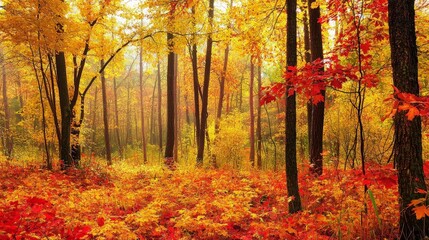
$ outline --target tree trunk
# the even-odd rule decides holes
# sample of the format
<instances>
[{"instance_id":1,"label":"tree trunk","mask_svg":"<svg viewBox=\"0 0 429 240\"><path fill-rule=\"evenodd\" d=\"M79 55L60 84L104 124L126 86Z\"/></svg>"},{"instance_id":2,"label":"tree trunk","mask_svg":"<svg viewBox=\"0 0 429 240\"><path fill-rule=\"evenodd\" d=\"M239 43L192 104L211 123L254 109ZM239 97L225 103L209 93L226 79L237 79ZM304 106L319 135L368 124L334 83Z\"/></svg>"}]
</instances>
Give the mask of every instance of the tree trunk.
<instances>
[{"instance_id":1,"label":"tree trunk","mask_svg":"<svg viewBox=\"0 0 429 240\"><path fill-rule=\"evenodd\" d=\"M167 33L167 41L169 44L169 49L167 71L167 136L165 153L164 158L165 156L165 165L171 169L174 169L175 164L173 159L174 149L174 127L175 123L174 106L175 105L174 100L174 88L175 82L174 84L175 79L174 72L175 58L175 54L173 51L173 41L174 37L172 33Z\"/></svg>"},{"instance_id":2,"label":"tree trunk","mask_svg":"<svg viewBox=\"0 0 429 240\"><path fill-rule=\"evenodd\" d=\"M224 63L221 77L220 82L220 87L218 105L217 109L217 113L215 123L215 137L214 142L216 146L217 138L217 134L219 133L220 129L220 123L222 115L223 101L225 93L225 81L227 68L229 53L229 45L225 48L224 57ZM217 166L216 157L213 153L212 160L211 166L212 165L215 169Z\"/></svg>"},{"instance_id":3,"label":"tree trunk","mask_svg":"<svg viewBox=\"0 0 429 240\"><path fill-rule=\"evenodd\" d=\"M323 173L323 158L322 154L323 148L323 138L324 116L324 102L320 102L313 106L312 112L311 137L311 141L310 159L311 165L310 169L313 174L319 176ZM321 24L317 21L320 17L320 7L312 8L311 5L316 0L309 0L308 3L309 18L310 36L311 41L310 45L311 53L311 60L314 61L317 59L323 59L323 50L321 28ZM325 90L321 90L321 95L325 98ZM319 71L324 71L323 66Z\"/></svg>"},{"instance_id":4,"label":"tree trunk","mask_svg":"<svg viewBox=\"0 0 429 240\"><path fill-rule=\"evenodd\" d=\"M92 129L92 143L94 146L95 148L96 142L97 124L96 125L97 109L97 104L98 88L96 87L95 89L93 105L93 109L92 124L91 123ZM93 149L90 151L94 151L94 147Z\"/></svg>"},{"instance_id":5,"label":"tree trunk","mask_svg":"<svg viewBox=\"0 0 429 240\"><path fill-rule=\"evenodd\" d=\"M400 239L423 239L428 233L428 224L424 222L428 220L428 217L417 220L412 208L408 206L412 200L420 198L426 198L425 194L417 193L418 189L426 190L424 175L423 171L422 148L421 119L418 115L412 121L408 121L404 111L399 111L394 118L395 140L393 150L394 160L398 174L398 181L400 209L400 219L399 223L400 227ZM414 1L398 0L388 0L389 29L391 54L391 60L394 85L399 91L419 95L418 72L418 63L415 28L415 18Z\"/></svg>"},{"instance_id":6,"label":"tree trunk","mask_svg":"<svg viewBox=\"0 0 429 240\"><path fill-rule=\"evenodd\" d=\"M131 83L129 79L127 82L127 90L126 115L126 135L125 140L126 146L132 145L133 140L132 139L132 133L131 114L131 105L130 107L131 97L130 93L131 87Z\"/></svg>"},{"instance_id":7,"label":"tree trunk","mask_svg":"<svg viewBox=\"0 0 429 240\"><path fill-rule=\"evenodd\" d=\"M180 97L180 92L178 86L178 54L175 54L174 69L174 114L175 118L174 127L174 143L175 141L173 152L173 158L175 163L178 163L178 152L179 138L180 116L178 112Z\"/></svg>"},{"instance_id":8,"label":"tree trunk","mask_svg":"<svg viewBox=\"0 0 429 240\"><path fill-rule=\"evenodd\" d=\"M109 134L109 130L108 111L107 97L106 88L106 81L104 71L101 74L102 91L103 107L103 112L104 132L105 145L106 157L108 165L112 165L111 152L111 148ZM104 66L104 60L101 60L101 66Z\"/></svg>"},{"instance_id":9,"label":"tree trunk","mask_svg":"<svg viewBox=\"0 0 429 240\"><path fill-rule=\"evenodd\" d=\"M13 138L12 133L10 127L10 113L8 100L7 91L7 78L6 69L5 65L6 65L5 59L3 54L1 54L0 59L1 57L0 62L2 65L2 82L3 86L2 90L3 96L3 104L5 116L4 130L5 140L5 154L8 159L12 159L13 145ZM43 116L44 114L44 108L43 110Z\"/></svg>"},{"instance_id":10,"label":"tree trunk","mask_svg":"<svg viewBox=\"0 0 429 240\"><path fill-rule=\"evenodd\" d=\"M121 159L124 157L123 154L123 148L121 143L119 127L119 116L118 105L117 88L118 88L117 84L116 77L114 77L113 81L114 87L113 85L114 96L114 100L115 118L115 130L118 147L119 154Z\"/></svg>"},{"instance_id":11,"label":"tree trunk","mask_svg":"<svg viewBox=\"0 0 429 240\"><path fill-rule=\"evenodd\" d=\"M143 61L142 57L143 55L142 51L144 47L140 46L139 57L139 72L140 92L140 101L141 121L141 129L142 141L143 161L146 165L147 161L146 141L145 132L145 125L144 120L145 122L144 111L144 101L143 82Z\"/></svg>"},{"instance_id":12,"label":"tree trunk","mask_svg":"<svg viewBox=\"0 0 429 240\"><path fill-rule=\"evenodd\" d=\"M159 150L161 153L163 146L163 141L162 120L162 107L161 109L162 104L162 100L161 83L160 63L159 59L158 58L157 70L158 88L158 130L159 135L158 139L159 141Z\"/></svg>"},{"instance_id":13,"label":"tree trunk","mask_svg":"<svg viewBox=\"0 0 429 240\"><path fill-rule=\"evenodd\" d=\"M156 80L154 85L153 88L151 100L151 109L150 126L150 144L154 145L157 141L155 133L155 109L154 111L155 105L155 92L157 85L157 80Z\"/></svg>"},{"instance_id":14,"label":"tree trunk","mask_svg":"<svg viewBox=\"0 0 429 240\"><path fill-rule=\"evenodd\" d=\"M66 64L65 59L64 52L60 51L55 56L56 67L57 75L57 83L60 101L61 119L61 131L60 154L60 158L62 162L62 166L61 169L63 170L67 169L71 167L75 164L72 160L70 152L70 140L71 118L71 112L68 88L66 69Z\"/></svg>"},{"instance_id":15,"label":"tree trunk","mask_svg":"<svg viewBox=\"0 0 429 240\"><path fill-rule=\"evenodd\" d=\"M258 64L258 90L257 119L256 129L257 143L256 153L257 157L257 165L258 169L262 169L262 138L261 119L261 106L259 103L259 99L261 98L262 94L261 90L262 84L262 77L261 66L262 62L261 61L259 66Z\"/></svg>"},{"instance_id":16,"label":"tree trunk","mask_svg":"<svg viewBox=\"0 0 429 240\"><path fill-rule=\"evenodd\" d=\"M196 44L192 44L191 56L192 60L193 76L193 80L194 100L194 105L195 125L195 132L197 145L198 145L200 136L200 125L201 121L200 120L200 109L199 100L200 96L199 94L201 89L200 88L198 76L198 67L197 48ZM195 15L193 6L192 10Z\"/></svg>"},{"instance_id":17,"label":"tree trunk","mask_svg":"<svg viewBox=\"0 0 429 240\"><path fill-rule=\"evenodd\" d=\"M253 61L254 61L253 57L251 58L250 73L249 94L249 107L250 117L249 132L250 152L249 160L253 168L255 165L255 150L254 146L255 146L254 140L255 136L254 121L254 96L253 92L254 80L254 65Z\"/></svg>"},{"instance_id":18,"label":"tree trunk","mask_svg":"<svg viewBox=\"0 0 429 240\"><path fill-rule=\"evenodd\" d=\"M209 33L207 39L206 57L205 64L204 80L203 87L201 107L201 121L200 128L201 126L200 133L198 144L197 161L197 166L202 166L203 162L204 152L204 146L206 133L208 113L207 111L208 105L208 94L210 79L211 64L212 52L212 46L213 44L212 35L213 34ZM214 0L209 0L208 18L209 24L210 32L213 26L214 6Z\"/></svg>"},{"instance_id":19,"label":"tree trunk","mask_svg":"<svg viewBox=\"0 0 429 240\"><path fill-rule=\"evenodd\" d=\"M301 210L301 201L299 193L298 176L296 153L296 96L295 91L292 95L288 95L289 89L293 87L288 83L288 79L286 79L286 114L285 148L286 166L286 176L288 195L291 199L289 202L289 213L294 213ZM291 67L296 67L297 63L297 27L296 12L297 4L296 0L287 0L287 58L287 70Z\"/></svg>"}]
</instances>

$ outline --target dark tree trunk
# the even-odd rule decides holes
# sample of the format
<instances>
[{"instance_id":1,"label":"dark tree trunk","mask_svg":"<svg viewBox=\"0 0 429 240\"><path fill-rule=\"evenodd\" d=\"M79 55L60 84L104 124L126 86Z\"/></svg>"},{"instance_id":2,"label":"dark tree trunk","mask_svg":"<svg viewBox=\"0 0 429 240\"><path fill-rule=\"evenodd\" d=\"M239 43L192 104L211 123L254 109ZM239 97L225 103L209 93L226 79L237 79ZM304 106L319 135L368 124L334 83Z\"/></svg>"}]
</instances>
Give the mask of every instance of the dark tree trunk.
<instances>
[{"instance_id":1,"label":"dark tree trunk","mask_svg":"<svg viewBox=\"0 0 429 240\"><path fill-rule=\"evenodd\" d=\"M310 169L313 174L318 176L322 174L323 170L323 159L322 155L323 147L323 138L324 116L324 102L320 102L313 106L312 112L311 137L310 143L311 143L310 155L310 159L311 165ZM311 41L310 45L311 53L311 60L314 61L317 59L323 59L323 50L321 28L321 24L317 21L320 17L320 7L315 8L311 8L311 4L316 0L309 0L308 3L309 18L310 36ZM325 98L325 92L323 89L320 94ZM324 71L323 66L319 71Z\"/></svg>"},{"instance_id":2,"label":"dark tree trunk","mask_svg":"<svg viewBox=\"0 0 429 240\"><path fill-rule=\"evenodd\" d=\"M193 78L193 83L194 101L194 105L195 125L195 132L197 145L198 145L200 136L200 122L201 124L200 117L200 106L199 101L200 97L199 93L201 89L200 88L198 74L198 63L197 48L196 44L192 44L191 56L192 60ZM194 7L192 8L193 14L195 14L195 9Z\"/></svg>"},{"instance_id":3,"label":"dark tree trunk","mask_svg":"<svg viewBox=\"0 0 429 240\"><path fill-rule=\"evenodd\" d=\"M180 92L178 86L178 54L175 54L174 69L174 114L175 118L174 127L174 143L175 141L173 152L173 158L175 163L178 163L178 151L179 139L180 115L178 112L180 97Z\"/></svg>"},{"instance_id":4,"label":"dark tree trunk","mask_svg":"<svg viewBox=\"0 0 429 240\"><path fill-rule=\"evenodd\" d=\"M66 69L66 64L65 59L64 52L58 52L55 56L56 67L57 75L57 83L60 101L61 121L61 131L60 154L60 158L62 161L62 168L63 170L67 169L71 167L75 164L72 160L70 150L70 142L71 116L70 100L69 99L68 87Z\"/></svg>"},{"instance_id":5,"label":"dark tree trunk","mask_svg":"<svg viewBox=\"0 0 429 240\"><path fill-rule=\"evenodd\" d=\"M117 141L119 154L121 159L123 158L123 147L121 143L120 133L119 126L119 116L118 105L118 101L117 92L118 88L117 84L116 77L114 77L113 82L114 100L115 118L115 133Z\"/></svg>"},{"instance_id":6,"label":"dark tree trunk","mask_svg":"<svg viewBox=\"0 0 429 240\"><path fill-rule=\"evenodd\" d=\"M250 117L249 132L250 152L249 160L253 168L255 165L255 145L254 141L255 137L254 120L254 93L253 95L254 87L254 65L253 61L254 61L253 57L251 58L250 73L249 94L249 107Z\"/></svg>"},{"instance_id":7,"label":"dark tree trunk","mask_svg":"<svg viewBox=\"0 0 429 240\"><path fill-rule=\"evenodd\" d=\"M174 88L175 82L174 84L175 79L174 72L175 53L173 51L173 44L172 42L174 38L173 34L167 32L167 41L169 44L170 51L168 55L167 78L167 136L165 153L164 158L165 156L165 163L170 169L174 168L173 153L174 155L174 127L175 123L174 106Z\"/></svg>"},{"instance_id":8,"label":"dark tree trunk","mask_svg":"<svg viewBox=\"0 0 429 240\"><path fill-rule=\"evenodd\" d=\"M261 119L261 105L257 104L257 120L256 129L257 145L256 149L257 161L257 165L258 169L262 169L262 138ZM261 66L262 62L261 61L259 66L258 64L258 101L257 101L259 104L259 99L261 98L262 94L261 90L262 84L262 77Z\"/></svg>"},{"instance_id":9,"label":"dark tree trunk","mask_svg":"<svg viewBox=\"0 0 429 240\"><path fill-rule=\"evenodd\" d=\"M101 74L102 91L103 107L103 112L104 132L105 145L106 157L108 165L112 165L111 153L111 149L109 133L108 109L107 99L106 86L106 81L104 71ZM101 60L101 66L104 66L104 60Z\"/></svg>"},{"instance_id":10,"label":"dark tree trunk","mask_svg":"<svg viewBox=\"0 0 429 240\"><path fill-rule=\"evenodd\" d=\"M422 148L421 119L418 115L412 120L408 122L405 112L398 112L394 118L395 136L395 140L393 149L394 161L398 172L400 211L400 239L423 239L428 233L428 228L429 224L425 223L429 218L417 219L412 209L409 205L413 199L426 198L425 194L419 193L415 190L420 189L426 190L424 175L423 171ZM415 18L414 1L398 0L388 0L389 29L391 52L391 61L393 72L394 85L399 91L419 95L418 72L418 64L416 40L415 25Z\"/></svg>"},{"instance_id":11,"label":"dark tree trunk","mask_svg":"<svg viewBox=\"0 0 429 240\"><path fill-rule=\"evenodd\" d=\"M288 95L289 90L292 86L289 85L288 80L286 80L287 89L286 94L286 129L285 133L286 137L285 142L286 172L288 196L292 198L289 204L289 213L294 213L301 210L301 201L299 193L298 176L296 153L296 94ZM297 27L296 12L297 4L296 0L287 0L287 7L286 5L287 13L287 69L290 67L296 67L297 63Z\"/></svg>"},{"instance_id":12,"label":"dark tree trunk","mask_svg":"<svg viewBox=\"0 0 429 240\"><path fill-rule=\"evenodd\" d=\"M143 82L143 61L142 57L143 55L142 50L143 50L142 46L140 46L139 57L139 72L140 92L140 102L141 122L141 129L142 141L143 161L146 165L147 161L146 141L145 132L145 126L144 107L144 101Z\"/></svg>"},{"instance_id":13,"label":"dark tree trunk","mask_svg":"<svg viewBox=\"0 0 429 240\"><path fill-rule=\"evenodd\" d=\"M207 110L208 106L208 92L209 88L211 67L212 49L213 42L211 33L209 33L207 39L207 44L205 66L204 79L201 105L201 122L198 143L197 162L197 166L202 166L203 162L205 142L207 123L208 114ZM208 16L210 28L214 27L213 26L214 6L214 0L209 0Z\"/></svg>"},{"instance_id":14,"label":"dark tree trunk","mask_svg":"<svg viewBox=\"0 0 429 240\"><path fill-rule=\"evenodd\" d=\"M13 146L13 138L12 133L10 127L10 113L8 100L7 91L7 78L6 69L5 65L6 65L5 59L3 54L1 54L0 58L0 64L2 64L2 82L3 86L2 90L3 96L3 104L5 117L4 122L5 147L5 154L9 160L12 158ZM43 110L43 116L44 114L44 108Z\"/></svg>"}]
</instances>

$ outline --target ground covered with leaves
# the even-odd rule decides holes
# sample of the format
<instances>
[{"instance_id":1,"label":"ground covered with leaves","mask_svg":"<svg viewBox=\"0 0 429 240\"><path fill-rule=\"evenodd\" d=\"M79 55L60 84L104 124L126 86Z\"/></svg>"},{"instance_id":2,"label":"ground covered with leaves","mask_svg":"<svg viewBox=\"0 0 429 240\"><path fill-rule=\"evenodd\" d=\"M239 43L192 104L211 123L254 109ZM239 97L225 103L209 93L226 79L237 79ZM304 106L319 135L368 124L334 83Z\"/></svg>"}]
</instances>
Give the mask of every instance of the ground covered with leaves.
<instances>
[{"instance_id":1,"label":"ground covered with leaves","mask_svg":"<svg viewBox=\"0 0 429 240\"><path fill-rule=\"evenodd\" d=\"M67 172L42 170L36 167L22 167L2 161L0 168L0 239L189 239L381 239L385 238L390 239L398 235L398 214L396 174L391 165L382 167L376 166L369 167L365 176L358 170L339 170L327 169L322 176L317 179L308 175L307 166L300 166L300 191L304 208L302 212L292 215L288 214L288 202L284 172L260 171L241 171L226 169L212 170L188 168L180 168L174 172L157 167L134 166L130 164L120 163L110 168L92 166ZM364 184L368 185L370 191L364 195Z\"/></svg>"}]
</instances>

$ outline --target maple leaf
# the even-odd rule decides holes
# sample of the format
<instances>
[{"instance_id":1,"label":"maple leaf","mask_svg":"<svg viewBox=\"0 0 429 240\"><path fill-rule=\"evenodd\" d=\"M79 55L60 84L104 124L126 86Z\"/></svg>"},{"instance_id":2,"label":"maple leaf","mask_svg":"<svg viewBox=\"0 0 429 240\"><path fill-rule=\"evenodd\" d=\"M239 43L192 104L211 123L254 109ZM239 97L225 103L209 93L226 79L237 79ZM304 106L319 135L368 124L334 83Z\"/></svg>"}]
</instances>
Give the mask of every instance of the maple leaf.
<instances>
[{"instance_id":1,"label":"maple leaf","mask_svg":"<svg viewBox=\"0 0 429 240\"><path fill-rule=\"evenodd\" d=\"M416 215L416 219L418 220L426 216L426 214L427 216L429 211L426 206L422 205L421 206L417 206L413 209Z\"/></svg>"},{"instance_id":2,"label":"maple leaf","mask_svg":"<svg viewBox=\"0 0 429 240\"><path fill-rule=\"evenodd\" d=\"M363 53L366 54L367 54L371 46L370 42L368 40L367 42L360 44L360 47Z\"/></svg>"},{"instance_id":3,"label":"maple leaf","mask_svg":"<svg viewBox=\"0 0 429 240\"><path fill-rule=\"evenodd\" d=\"M312 101L314 105L315 103L315 105L319 103L319 102L323 102L324 100L324 99L323 95L319 94L314 96L313 95Z\"/></svg>"}]
</instances>

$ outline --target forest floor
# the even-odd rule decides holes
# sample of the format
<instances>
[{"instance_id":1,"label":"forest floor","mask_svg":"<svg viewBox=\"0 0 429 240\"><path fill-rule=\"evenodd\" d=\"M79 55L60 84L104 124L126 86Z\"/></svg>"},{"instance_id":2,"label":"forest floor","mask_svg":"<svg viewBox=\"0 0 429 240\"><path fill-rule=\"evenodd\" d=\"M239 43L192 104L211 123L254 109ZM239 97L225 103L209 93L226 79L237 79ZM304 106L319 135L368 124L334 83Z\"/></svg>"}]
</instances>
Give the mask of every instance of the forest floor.
<instances>
[{"instance_id":1,"label":"forest floor","mask_svg":"<svg viewBox=\"0 0 429 240\"><path fill-rule=\"evenodd\" d=\"M308 166L300 165L300 192L304 210L291 216L288 212L288 202L284 172L262 171L242 171L227 169L210 170L189 168L180 168L173 172L159 167L147 167L124 163L118 163L109 168L91 164L84 168L67 172L42 170L38 167L22 167L3 160L0 164L0 239L190 239L391 239L397 236L399 219L397 194L396 173L391 166L368 166L366 177L358 170L337 170L327 167L322 176L316 179L308 174ZM364 195L364 184L369 185L369 191Z\"/></svg>"}]
</instances>

